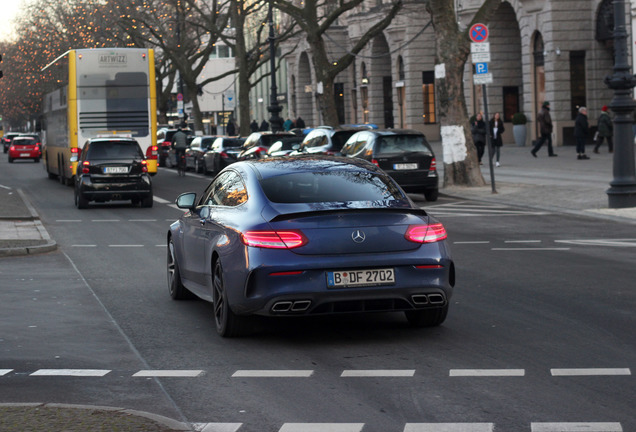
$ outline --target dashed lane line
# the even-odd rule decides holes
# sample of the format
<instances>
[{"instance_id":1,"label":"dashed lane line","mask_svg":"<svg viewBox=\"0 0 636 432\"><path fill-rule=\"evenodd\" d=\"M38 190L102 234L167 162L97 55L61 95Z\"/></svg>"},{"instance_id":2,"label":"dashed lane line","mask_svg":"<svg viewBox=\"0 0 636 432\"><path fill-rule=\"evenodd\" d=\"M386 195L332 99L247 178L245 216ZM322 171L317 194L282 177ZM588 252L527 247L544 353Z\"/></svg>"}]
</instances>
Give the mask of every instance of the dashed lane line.
<instances>
[{"instance_id":1,"label":"dashed lane line","mask_svg":"<svg viewBox=\"0 0 636 432\"><path fill-rule=\"evenodd\" d=\"M364 426L364 423L285 423L278 432L361 432Z\"/></svg>"},{"instance_id":2,"label":"dashed lane line","mask_svg":"<svg viewBox=\"0 0 636 432\"><path fill-rule=\"evenodd\" d=\"M131 375L134 377L197 377L203 374L205 372L202 370L143 370Z\"/></svg>"},{"instance_id":3,"label":"dashed lane line","mask_svg":"<svg viewBox=\"0 0 636 432\"><path fill-rule=\"evenodd\" d=\"M452 369L448 372L450 377L504 377L521 376L525 376L525 369Z\"/></svg>"},{"instance_id":4,"label":"dashed lane line","mask_svg":"<svg viewBox=\"0 0 636 432\"><path fill-rule=\"evenodd\" d=\"M622 432L623 429L620 423L596 422L586 423L531 423L531 432Z\"/></svg>"},{"instance_id":5,"label":"dashed lane line","mask_svg":"<svg viewBox=\"0 0 636 432\"><path fill-rule=\"evenodd\" d=\"M551 369L551 375L554 376L627 376L631 375L631 370L628 368L564 368L560 369Z\"/></svg>"},{"instance_id":6,"label":"dashed lane line","mask_svg":"<svg viewBox=\"0 0 636 432\"><path fill-rule=\"evenodd\" d=\"M102 377L108 374L111 370L91 369L40 369L29 375L32 376L62 376L85 377Z\"/></svg>"},{"instance_id":7,"label":"dashed lane line","mask_svg":"<svg viewBox=\"0 0 636 432\"><path fill-rule=\"evenodd\" d=\"M404 427L404 432L490 432L494 431L494 423L409 423Z\"/></svg>"},{"instance_id":8,"label":"dashed lane line","mask_svg":"<svg viewBox=\"0 0 636 432\"><path fill-rule=\"evenodd\" d=\"M341 377L413 377L415 373L415 370L346 370L342 372Z\"/></svg>"},{"instance_id":9,"label":"dashed lane line","mask_svg":"<svg viewBox=\"0 0 636 432\"><path fill-rule=\"evenodd\" d=\"M262 377L266 378L275 377L289 377L294 378L303 377L303 378L312 376L314 372L313 370L237 370L231 377L255 377L257 378Z\"/></svg>"},{"instance_id":10,"label":"dashed lane line","mask_svg":"<svg viewBox=\"0 0 636 432\"><path fill-rule=\"evenodd\" d=\"M13 371L13 369L0 369L0 376L3 376Z\"/></svg>"},{"instance_id":11,"label":"dashed lane line","mask_svg":"<svg viewBox=\"0 0 636 432\"><path fill-rule=\"evenodd\" d=\"M510 247L512 248L491 248L491 250L496 251L568 251L572 248L551 247L547 247L527 248L516 248Z\"/></svg>"}]
</instances>

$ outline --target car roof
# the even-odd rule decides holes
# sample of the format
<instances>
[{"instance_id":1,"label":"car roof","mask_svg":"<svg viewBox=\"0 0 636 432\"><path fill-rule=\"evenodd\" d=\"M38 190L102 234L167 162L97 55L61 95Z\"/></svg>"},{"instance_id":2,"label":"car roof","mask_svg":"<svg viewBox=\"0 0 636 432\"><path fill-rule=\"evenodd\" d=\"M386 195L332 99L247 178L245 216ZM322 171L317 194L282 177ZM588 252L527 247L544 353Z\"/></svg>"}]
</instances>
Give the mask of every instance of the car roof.
<instances>
[{"instance_id":1,"label":"car roof","mask_svg":"<svg viewBox=\"0 0 636 432\"><path fill-rule=\"evenodd\" d=\"M249 165L257 174L261 178L267 178L290 173L309 172L325 172L334 171L357 172L366 171L381 174L385 174L382 170L373 164L361 159L322 155L309 156L305 155L299 156L290 156L278 158L268 158L239 162L237 162L237 167Z\"/></svg>"},{"instance_id":2,"label":"car roof","mask_svg":"<svg viewBox=\"0 0 636 432\"><path fill-rule=\"evenodd\" d=\"M133 142L138 144L138 143L134 138L126 137L114 136L112 137L102 137L92 138L88 140L90 143L107 142Z\"/></svg>"}]
</instances>

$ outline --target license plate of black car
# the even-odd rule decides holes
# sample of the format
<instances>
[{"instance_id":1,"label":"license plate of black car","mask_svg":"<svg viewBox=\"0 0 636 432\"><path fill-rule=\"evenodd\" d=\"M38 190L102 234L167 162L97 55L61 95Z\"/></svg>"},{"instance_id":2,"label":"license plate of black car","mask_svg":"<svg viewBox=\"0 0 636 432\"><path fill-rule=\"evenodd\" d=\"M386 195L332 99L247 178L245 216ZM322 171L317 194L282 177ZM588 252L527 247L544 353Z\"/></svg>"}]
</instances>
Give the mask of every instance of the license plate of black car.
<instances>
[{"instance_id":1,"label":"license plate of black car","mask_svg":"<svg viewBox=\"0 0 636 432\"><path fill-rule=\"evenodd\" d=\"M385 268L381 269L352 270L336 271L327 272L327 283L329 288L350 287L372 286L383 285L391 285L395 284L395 274L393 268Z\"/></svg>"},{"instance_id":2,"label":"license plate of black car","mask_svg":"<svg viewBox=\"0 0 636 432\"><path fill-rule=\"evenodd\" d=\"M107 174L124 174L128 173L128 167L105 167L104 169L104 173Z\"/></svg>"},{"instance_id":3,"label":"license plate of black car","mask_svg":"<svg viewBox=\"0 0 636 432\"><path fill-rule=\"evenodd\" d=\"M418 163L397 163L393 165L394 170L413 170L418 169Z\"/></svg>"}]
</instances>

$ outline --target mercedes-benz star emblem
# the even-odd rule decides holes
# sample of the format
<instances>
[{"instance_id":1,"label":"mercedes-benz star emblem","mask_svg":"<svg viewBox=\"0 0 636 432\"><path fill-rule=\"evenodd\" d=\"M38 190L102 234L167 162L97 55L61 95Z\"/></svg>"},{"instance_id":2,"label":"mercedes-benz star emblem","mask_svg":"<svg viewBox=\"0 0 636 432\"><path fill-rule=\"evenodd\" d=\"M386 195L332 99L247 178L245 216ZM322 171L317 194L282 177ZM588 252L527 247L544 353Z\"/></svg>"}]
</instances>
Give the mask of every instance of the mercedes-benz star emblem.
<instances>
[{"instance_id":1,"label":"mercedes-benz star emblem","mask_svg":"<svg viewBox=\"0 0 636 432\"><path fill-rule=\"evenodd\" d=\"M357 230L352 233L352 240L357 243L361 243L364 242L366 237L364 232L360 230Z\"/></svg>"}]
</instances>

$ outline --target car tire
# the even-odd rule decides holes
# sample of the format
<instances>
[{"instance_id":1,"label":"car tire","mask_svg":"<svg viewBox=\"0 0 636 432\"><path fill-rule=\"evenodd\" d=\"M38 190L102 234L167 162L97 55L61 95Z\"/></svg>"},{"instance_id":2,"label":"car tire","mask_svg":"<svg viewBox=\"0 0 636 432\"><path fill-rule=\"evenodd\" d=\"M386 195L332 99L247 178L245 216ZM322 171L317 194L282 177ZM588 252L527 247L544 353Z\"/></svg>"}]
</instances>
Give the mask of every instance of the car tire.
<instances>
[{"instance_id":1,"label":"car tire","mask_svg":"<svg viewBox=\"0 0 636 432\"><path fill-rule=\"evenodd\" d=\"M179 269L175 253L174 243L171 238L168 245L167 262L167 280L170 297L174 300L182 300L194 298L194 296L182 283Z\"/></svg>"},{"instance_id":2,"label":"car tire","mask_svg":"<svg viewBox=\"0 0 636 432\"><path fill-rule=\"evenodd\" d=\"M14 159L10 157L8 157L8 161L9 163L13 163Z\"/></svg>"},{"instance_id":3,"label":"car tire","mask_svg":"<svg viewBox=\"0 0 636 432\"><path fill-rule=\"evenodd\" d=\"M75 191L74 196L75 200L75 204L78 209L84 209L88 208L89 202L81 193L76 190Z\"/></svg>"},{"instance_id":4,"label":"car tire","mask_svg":"<svg viewBox=\"0 0 636 432\"><path fill-rule=\"evenodd\" d=\"M429 189L424 191L424 194L426 201L431 201L429 202L437 201L439 194L439 189L435 188L437 189Z\"/></svg>"},{"instance_id":5,"label":"car tire","mask_svg":"<svg viewBox=\"0 0 636 432\"><path fill-rule=\"evenodd\" d=\"M38 158L34 158L34 163L39 163L40 159Z\"/></svg>"},{"instance_id":6,"label":"car tire","mask_svg":"<svg viewBox=\"0 0 636 432\"><path fill-rule=\"evenodd\" d=\"M405 315L410 325L416 328L433 327L441 325L445 321L449 308L448 304L442 307L418 310L405 311Z\"/></svg>"},{"instance_id":7,"label":"car tire","mask_svg":"<svg viewBox=\"0 0 636 432\"><path fill-rule=\"evenodd\" d=\"M212 277L213 281L213 306L216 331L220 336L228 338L237 337L243 335L246 330L246 318L237 315L233 313L228 303L226 288L224 282L223 269L219 258L214 265L213 273Z\"/></svg>"},{"instance_id":8,"label":"car tire","mask_svg":"<svg viewBox=\"0 0 636 432\"><path fill-rule=\"evenodd\" d=\"M148 195L150 196L144 197L141 201L141 207L148 208L152 208L154 200L152 195Z\"/></svg>"}]
</instances>

